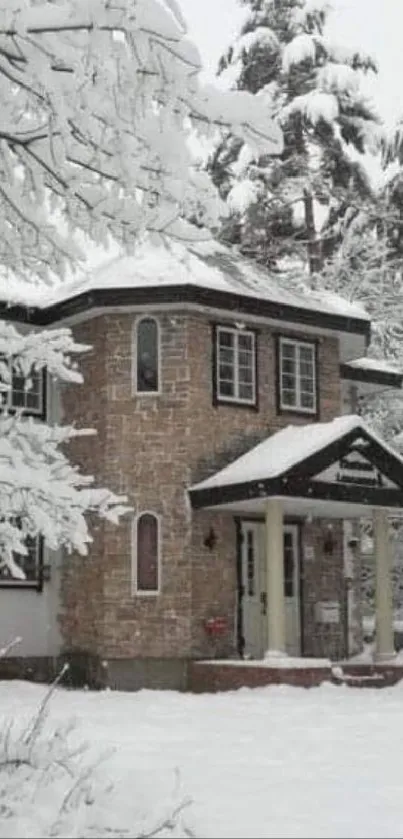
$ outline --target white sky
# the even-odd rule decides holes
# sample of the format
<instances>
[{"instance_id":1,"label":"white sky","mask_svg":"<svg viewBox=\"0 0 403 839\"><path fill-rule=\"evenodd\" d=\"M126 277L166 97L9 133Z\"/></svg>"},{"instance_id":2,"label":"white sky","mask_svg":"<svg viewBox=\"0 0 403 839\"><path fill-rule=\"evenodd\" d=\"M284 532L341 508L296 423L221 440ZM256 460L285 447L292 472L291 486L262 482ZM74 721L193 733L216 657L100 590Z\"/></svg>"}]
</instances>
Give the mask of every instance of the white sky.
<instances>
[{"instance_id":1,"label":"white sky","mask_svg":"<svg viewBox=\"0 0 403 839\"><path fill-rule=\"evenodd\" d=\"M329 31L337 42L343 45L355 47L374 56L379 65L379 77L371 87L378 108L388 123L403 113L403 48L402 44L403 26L403 0L331 0L334 10ZM237 0L180 0L180 4L189 24L191 36L199 48L207 71L210 77L214 75L219 57L239 31L239 24L244 13Z\"/></svg>"}]
</instances>

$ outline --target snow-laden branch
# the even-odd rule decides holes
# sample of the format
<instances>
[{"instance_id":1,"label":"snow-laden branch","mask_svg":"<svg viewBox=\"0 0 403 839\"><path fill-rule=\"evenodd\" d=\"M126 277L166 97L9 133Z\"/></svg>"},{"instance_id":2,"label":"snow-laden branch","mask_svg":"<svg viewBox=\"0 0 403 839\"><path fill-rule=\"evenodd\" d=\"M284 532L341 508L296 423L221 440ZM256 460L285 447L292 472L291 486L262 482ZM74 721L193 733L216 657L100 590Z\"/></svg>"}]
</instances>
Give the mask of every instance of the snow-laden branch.
<instances>
[{"instance_id":1,"label":"snow-laden branch","mask_svg":"<svg viewBox=\"0 0 403 839\"><path fill-rule=\"evenodd\" d=\"M1 322L0 333L0 378L9 382L11 369L14 368L17 373L28 379L31 370L40 371L45 368L49 376L60 381L81 383L83 379L75 360L75 356L89 350L91 346L75 342L69 329L64 328L21 334L11 323Z\"/></svg>"},{"instance_id":2,"label":"snow-laden branch","mask_svg":"<svg viewBox=\"0 0 403 839\"><path fill-rule=\"evenodd\" d=\"M273 120L268 102L264 108L245 92L228 94L200 84L201 59L197 49L188 38L178 0L69 0L4 0L0 5L0 106L2 115L0 131L0 229L0 263L26 274L48 275L51 269L60 275L78 256L70 233L80 229L98 242L105 243L110 235L128 247L145 229L162 230L174 236L183 216L208 224L216 222L219 207L213 186L204 190L202 217L189 138L197 131L206 134L220 125L255 147L262 154L280 153L282 146L281 132Z\"/></svg>"},{"instance_id":3,"label":"snow-laden branch","mask_svg":"<svg viewBox=\"0 0 403 839\"><path fill-rule=\"evenodd\" d=\"M26 538L41 536L50 549L64 548L85 555L92 540L87 521L88 513L117 524L122 515L127 512L126 498L118 496L107 489L94 487L93 477L82 474L68 459L68 443L76 437L96 433L90 429L79 429L69 426L51 425L26 416L23 410L11 413L4 408L0 415L0 566L7 565L12 577L24 576L18 564L18 555L26 554ZM69 330L63 329L22 335L12 325L0 322L0 387L3 392L13 387L13 374L24 378L27 391L32 387L31 372L45 369L51 379L67 383L81 383L82 377L76 366L75 355L90 348L75 343Z\"/></svg>"}]
</instances>

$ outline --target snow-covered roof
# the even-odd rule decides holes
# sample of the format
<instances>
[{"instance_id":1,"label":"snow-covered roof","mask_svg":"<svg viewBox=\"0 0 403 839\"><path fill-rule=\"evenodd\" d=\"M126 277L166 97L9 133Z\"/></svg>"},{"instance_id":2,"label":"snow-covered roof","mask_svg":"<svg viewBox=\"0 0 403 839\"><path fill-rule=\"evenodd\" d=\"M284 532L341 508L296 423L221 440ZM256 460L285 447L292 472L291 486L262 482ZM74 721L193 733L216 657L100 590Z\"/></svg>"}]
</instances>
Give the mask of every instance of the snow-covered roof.
<instances>
[{"instance_id":1,"label":"snow-covered roof","mask_svg":"<svg viewBox=\"0 0 403 839\"><path fill-rule=\"evenodd\" d=\"M359 415L343 415L327 423L316 423L299 426L291 425L275 433L221 470L205 480L192 486L190 491L203 490L280 477L291 469L352 431L361 429L403 464L403 459L367 426Z\"/></svg>"},{"instance_id":2,"label":"snow-covered roof","mask_svg":"<svg viewBox=\"0 0 403 839\"><path fill-rule=\"evenodd\" d=\"M377 359L369 357L361 357L341 364L340 370L342 379L355 382L359 388L359 392L363 395L376 392L388 388L400 389L403 385L403 370L395 364L384 359Z\"/></svg>"},{"instance_id":3,"label":"snow-covered roof","mask_svg":"<svg viewBox=\"0 0 403 839\"><path fill-rule=\"evenodd\" d=\"M333 293L311 291L299 292L281 287L275 278L261 267L241 256L237 252L211 239L183 244L155 235L149 237L137 246L135 253L129 256L115 251L111 258L111 253L98 251L88 257L88 263L76 277L52 287L36 288L26 283L10 284L9 279L0 283L0 297L8 302L43 308L49 307L90 291L105 289L129 289L152 288L164 286L190 286L235 294L328 315L336 315L369 323L370 317L362 306L346 301Z\"/></svg>"},{"instance_id":4,"label":"snow-covered roof","mask_svg":"<svg viewBox=\"0 0 403 839\"><path fill-rule=\"evenodd\" d=\"M397 365L383 359L377 359L369 357L364 357L352 360L345 363L345 366L351 367L358 370L364 370L395 374L403 376L403 370L397 366Z\"/></svg>"}]
</instances>

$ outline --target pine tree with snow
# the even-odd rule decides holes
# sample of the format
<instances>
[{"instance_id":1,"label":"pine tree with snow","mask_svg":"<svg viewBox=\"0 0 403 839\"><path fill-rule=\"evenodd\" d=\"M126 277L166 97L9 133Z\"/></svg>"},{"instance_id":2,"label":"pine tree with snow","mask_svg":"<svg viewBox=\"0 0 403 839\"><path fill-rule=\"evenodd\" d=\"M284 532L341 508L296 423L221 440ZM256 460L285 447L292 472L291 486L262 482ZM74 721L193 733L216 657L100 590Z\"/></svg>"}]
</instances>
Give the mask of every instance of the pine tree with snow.
<instances>
[{"instance_id":1,"label":"pine tree with snow","mask_svg":"<svg viewBox=\"0 0 403 839\"><path fill-rule=\"evenodd\" d=\"M267 100L274 101L277 114L284 133L284 152L275 159L256 155L248 145L229 133L212 156L211 165L213 177L227 202L230 214L223 227L223 238L240 244L242 250L275 269L285 255L306 262L307 245L311 272L319 270L324 257L331 252L338 237L338 228L352 197L368 198L370 186L359 156L373 147L379 133L379 125L375 112L360 90L362 74L377 71L372 58L335 47L326 35L328 4L322 0L242 0L249 12L237 42L221 60L219 70L225 82L238 89L253 92L263 111Z\"/></svg>"}]
</instances>

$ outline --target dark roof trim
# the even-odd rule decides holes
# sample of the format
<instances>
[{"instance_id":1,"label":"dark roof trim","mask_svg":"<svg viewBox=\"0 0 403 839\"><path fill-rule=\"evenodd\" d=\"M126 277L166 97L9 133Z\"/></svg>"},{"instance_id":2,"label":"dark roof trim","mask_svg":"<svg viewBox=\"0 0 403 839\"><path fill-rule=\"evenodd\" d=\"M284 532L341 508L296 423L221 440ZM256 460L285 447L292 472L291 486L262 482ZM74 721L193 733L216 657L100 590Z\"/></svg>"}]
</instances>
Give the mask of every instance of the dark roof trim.
<instances>
[{"instance_id":1,"label":"dark roof trim","mask_svg":"<svg viewBox=\"0 0 403 839\"><path fill-rule=\"evenodd\" d=\"M341 501L377 506L396 507L403 507L403 465L399 459L381 445L361 427L357 427L285 471L282 475L274 478L253 480L235 484L216 486L210 488L189 490L191 505L195 509L254 499L276 495L307 498L311 499ZM399 489L337 484L313 480L314 476L318 475L350 451L355 441L363 439L366 444L365 453L368 458L385 476L398 485Z\"/></svg>"},{"instance_id":2,"label":"dark roof trim","mask_svg":"<svg viewBox=\"0 0 403 839\"><path fill-rule=\"evenodd\" d=\"M309 309L250 296L201 287L194 285L165 285L152 287L97 289L83 293L45 308L33 308L27 309L22 306L0 305L0 316L6 318L42 326L50 325L60 320L94 308L136 305L171 304L186 303L226 310L232 310L238 314L247 314L319 328L362 335L369 340L370 332L370 322L363 319Z\"/></svg>"},{"instance_id":3,"label":"dark roof trim","mask_svg":"<svg viewBox=\"0 0 403 839\"><path fill-rule=\"evenodd\" d=\"M274 496L349 503L372 507L403 508L403 490L350 484L333 484L321 481L296 479L291 481L282 477L266 480L202 490L190 491L192 509L199 509L237 502L267 498Z\"/></svg>"},{"instance_id":4,"label":"dark roof trim","mask_svg":"<svg viewBox=\"0 0 403 839\"><path fill-rule=\"evenodd\" d=\"M387 387L401 388L403 384L403 373L374 369L362 368L350 365L349 363L340 364L340 375L342 379L368 384L372 384Z\"/></svg>"}]
</instances>

